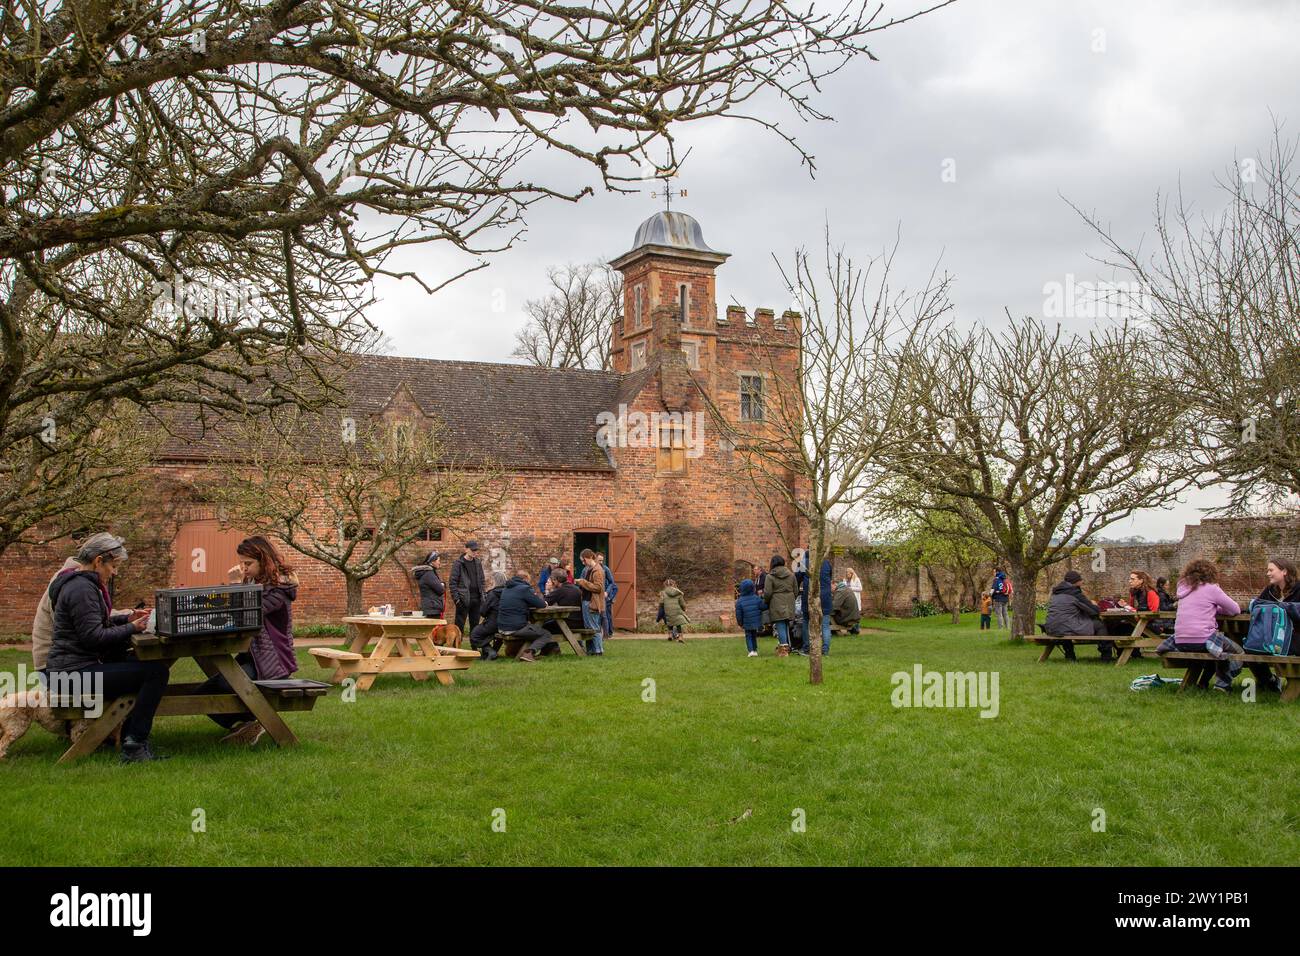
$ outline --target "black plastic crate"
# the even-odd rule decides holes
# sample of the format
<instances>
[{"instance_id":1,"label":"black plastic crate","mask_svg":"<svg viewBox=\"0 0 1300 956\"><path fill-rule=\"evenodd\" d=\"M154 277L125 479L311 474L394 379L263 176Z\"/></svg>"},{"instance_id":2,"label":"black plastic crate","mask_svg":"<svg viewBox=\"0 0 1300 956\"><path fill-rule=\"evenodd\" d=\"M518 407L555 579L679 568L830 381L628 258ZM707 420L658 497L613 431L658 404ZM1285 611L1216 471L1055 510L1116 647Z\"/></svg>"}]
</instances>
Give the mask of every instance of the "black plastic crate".
<instances>
[{"instance_id":1,"label":"black plastic crate","mask_svg":"<svg viewBox=\"0 0 1300 956\"><path fill-rule=\"evenodd\" d=\"M155 634L167 637L201 637L260 630L262 625L262 584L241 584L206 588L162 589L155 591Z\"/></svg>"}]
</instances>

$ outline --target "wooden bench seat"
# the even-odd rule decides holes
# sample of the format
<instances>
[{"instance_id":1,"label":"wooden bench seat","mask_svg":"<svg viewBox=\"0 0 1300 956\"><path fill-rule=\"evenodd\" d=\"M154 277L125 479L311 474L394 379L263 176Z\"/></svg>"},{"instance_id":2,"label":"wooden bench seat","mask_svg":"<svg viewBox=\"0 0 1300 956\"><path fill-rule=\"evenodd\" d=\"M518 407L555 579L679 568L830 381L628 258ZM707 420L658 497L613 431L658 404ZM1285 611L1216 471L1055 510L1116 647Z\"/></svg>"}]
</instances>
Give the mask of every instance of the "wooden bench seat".
<instances>
[{"instance_id":1,"label":"wooden bench seat","mask_svg":"<svg viewBox=\"0 0 1300 956\"><path fill-rule=\"evenodd\" d=\"M319 647L309 649L309 654L316 658L320 666L332 666L324 662L331 661L358 661L363 659L363 654L332 648Z\"/></svg>"},{"instance_id":2,"label":"wooden bench seat","mask_svg":"<svg viewBox=\"0 0 1300 956\"><path fill-rule=\"evenodd\" d=\"M502 653L509 657L517 657L527 645L532 644L533 638L518 638L498 633L499 647ZM559 643L565 639L563 635L548 632L553 640L545 646L543 654L548 655L560 653ZM578 640L589 640L595 636L595 630L587 628L573 628L569 629Z\"/></svg>"},{"instance_id":3,"label":"wooden bench seat","mask_svg":"<svg viewBox=\"0 0 1300 956\"><path fill-rule=\"evenodd\" d=\"M1165 668L1182 668L1185 672L1178 690L1179 694L1191 686L1207 690L1219 660L1234 661L1243 664L1261 664L1269 667L1276 676L1287 680L1279 698L1286 703L1300 699L1300 656L1278 656L1246 653L1225 655L1222 659L1202 652L1179 651L1175 649L1160 655Z\"/></svg>"}]
</instances>

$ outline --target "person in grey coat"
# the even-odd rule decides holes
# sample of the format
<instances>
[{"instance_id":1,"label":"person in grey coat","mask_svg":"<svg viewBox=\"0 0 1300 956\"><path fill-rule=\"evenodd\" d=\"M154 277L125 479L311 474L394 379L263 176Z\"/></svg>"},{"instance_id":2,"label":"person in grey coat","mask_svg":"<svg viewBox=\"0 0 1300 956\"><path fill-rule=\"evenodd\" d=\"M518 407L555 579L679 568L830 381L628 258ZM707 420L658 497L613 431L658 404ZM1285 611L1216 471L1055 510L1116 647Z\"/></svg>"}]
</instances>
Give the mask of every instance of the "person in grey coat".
<instances>
[{"instance_id":1,"label":"person in grey coat","mask_svg":"<svg viewBox=\"0 0 1300 956\"><path fill-rule=\"evenodd\" d=\"M790 646L790 622L795 616L795 598L796 592L795 575L789 568L781 555L774 555L771 560L769 573L765 577L763 596L768 606L773 629L780 645Z\"/></svg>"},{"instance_id":2,"label":"person in grey coat","mask_svg":"<svg viewBox=\"0 0 1300 956\"><path fill-rule=\"evenodd\" d=\"M1105 630L1100 617L1100 608L1084 594L1080 585L1083 575L1073 570L1066 573L1063 580L1052 589L1044 628L1047 634L1058 636L1091 636L1104 634ZM1068 660L1076 660L1073 642L1061 642L1060 646ZM1102 660L1109 660L1113 649L1112 642L1099 643Z\"/></svg>"}]
</instances>

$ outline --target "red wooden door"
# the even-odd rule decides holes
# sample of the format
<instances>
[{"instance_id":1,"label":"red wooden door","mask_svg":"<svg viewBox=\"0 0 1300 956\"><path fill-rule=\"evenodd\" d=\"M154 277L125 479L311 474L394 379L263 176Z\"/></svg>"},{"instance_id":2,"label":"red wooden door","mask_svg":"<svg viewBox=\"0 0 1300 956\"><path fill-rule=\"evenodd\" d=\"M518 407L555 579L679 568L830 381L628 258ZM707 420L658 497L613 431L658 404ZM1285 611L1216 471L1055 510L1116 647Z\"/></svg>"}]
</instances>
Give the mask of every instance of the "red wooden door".
<instances>
[{"instance_id":1,"label":"red wooden door","mask_svg":"<svg viewBox=\"0 0 1300 956\"><path fill-rule=\"evenodd\" d=\"M609 536L609 562L611 571L618 588L613 610L613 623L615 628L634 630L636 626L636 540L634 531L622 532L610 531Z\"/></svg>"},{"instance_id":2,"label":"red wooden door","mask_svg":"<svg viewBox=\"0 0 1300 956\"><path fill-rule=\"evenodd\" d=\"M229 582L228 570L239 561L235 548L246 535L241 532L222 525L217 520L199 520L185 523L178 531L174 545L174 561L173 584L180 587L200 587L220 585Z\"/></svg>"}]
</instances>

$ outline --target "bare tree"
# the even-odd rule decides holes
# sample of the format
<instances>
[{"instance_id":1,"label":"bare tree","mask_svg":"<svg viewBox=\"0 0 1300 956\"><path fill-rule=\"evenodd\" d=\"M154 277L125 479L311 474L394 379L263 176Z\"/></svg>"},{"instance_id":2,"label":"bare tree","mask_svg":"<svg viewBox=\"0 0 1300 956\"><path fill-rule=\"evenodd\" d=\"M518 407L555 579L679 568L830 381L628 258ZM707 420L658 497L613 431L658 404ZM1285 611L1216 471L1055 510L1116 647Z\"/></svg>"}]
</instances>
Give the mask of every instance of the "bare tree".
<instances>
[{"instance_id":1,"label":"bare tree","mask_svg":"<svg viewBox=\"0 0 1300 956\"><path fill-rule=\"evenodd\" d=\"M547 276L554 290L544 298L527 301L525 309L531 320L516 335L518 344L512 354L534 365L548 367L609 370L614 323L621 317L623 305L622 274L605 263L595 262L548 269Z\"/></svg>"},{"instance_id":2,"label":"bare tree","mask_svg":"<svg viewBox=\"0 0 1300 956\"><path fill-rule=\"evenodd\" d=\"M965 333L949 328L908 357L907 372L899 377L900 392L924 437L889 464L906 482L892 487L896 506L948 515L1008 564L1014 583L1015 638L1033 633L1038 574L1107 526L1141 509L1167 504L1188 487L1193 478L1177 447L1175 424L1183 411L1176 394L1154 385L1151 341L1123 324L1075 337L1034 319L1012 320L996 331L981 329Z\"/></svg>"},{"instance_id":3,"label":"bare tree","mask_svg":"<svg viewBox=\"0 0 1300 956\"><path fill-rule=\"evenodd\" d=\"M1266 156L1239 158L1218 182L1226 201L1222 211L1209 215L1194 214L1180 193L1172 207L1157 198L1155 217L1156 248L1149 254L1122 244L1092 216L1084 217L1106 241L1111 257L1108 263L1132 277L1132 308L1151 319L1154 341L1167 364L1159 380L1189 399L1182 439L1201 469L1204 483L1228 482L1233 490L1227 511L1244 512L1255 506L1275 506L1288 495L1300 495L1300 172L1297 168L1297 141L1286 142L1276 127Z\"/></svg>"},{"instance_id":4,"label":"bare tree","mask_svg":"<svg viewBox=\"0 0 1300 956\"><path fill-rule=\"evenodd\" d=\"M285 412L237 424L222 433L226 473L212 484L210 494L242 528L274 536L293 549L334 568L345 578L348 613L359 613L363 606L363 582L378 573L402 548L422 538L427 530L449 528L460 531L494 520L506 494L502 471L486 460L457 460L448 453L440 424L417 425L403 422L331 423L328 417Z\"/></svg>"},{"instance_id":5,"label":"bare tree","mask_svg":"<svg viewBox=\"0 0 1300 956\"><path fill-rule=\"evenodd\" d=\"M900 375L934 323L949 310L948 278L932 273L925 287L914 293L891 286L893 262L897 247L860 265L832 243L827 229L821 265L806 249L797 250L788 269L777 263L793 301L799 305L799 347L793 362L777 349L753 345L750 363L764 375L760 421L740 421L716 405L710 405L715 426L735 446L738 469L781 529L789 525L780 517L793 514L796 535L808 532L810 682L822 681L820 586L820 565L829 552L832 528L839 517L870 498L886 478L885 461L903 455L916 439L916 419L902 397Z\"/></svg>"},{"instance_id":6,"label":"bare tree","mask_svg":"<svg viewBox=\"0 0 1300 956\"><path fill-rule=\"evenodd\" d=\"M742 105L761 90L775 93L804 118L824 118L809 99L816 82L866 51L870 35L898 23L864 7L826 14L740 0L664 4L630 0L610 4L362 2L179 0L167 3L34 0L0 6L0 460L9 462L51 416L70 435L83 433L94 409L122 400L145 410L168 404L246 414L285 403L315 404L336 395L326 360L339 351L369 348L375 335L362 315L376 275L412 279L431 291L484 264L521 234L525 209L545 197L575 201L592 190L533 183L520 174L531 148L542 145L598 171L606 188L630 190L649 172L676 165L672 132L680 123L723 115L748 118L795 144L774 121L744 114ZM467 256L461 271L427 280L394 264L392 253L425 242L448 242Z\"/></svg>"}]
</instances>

